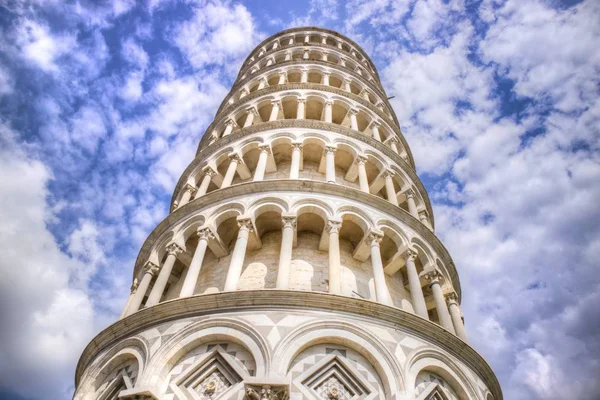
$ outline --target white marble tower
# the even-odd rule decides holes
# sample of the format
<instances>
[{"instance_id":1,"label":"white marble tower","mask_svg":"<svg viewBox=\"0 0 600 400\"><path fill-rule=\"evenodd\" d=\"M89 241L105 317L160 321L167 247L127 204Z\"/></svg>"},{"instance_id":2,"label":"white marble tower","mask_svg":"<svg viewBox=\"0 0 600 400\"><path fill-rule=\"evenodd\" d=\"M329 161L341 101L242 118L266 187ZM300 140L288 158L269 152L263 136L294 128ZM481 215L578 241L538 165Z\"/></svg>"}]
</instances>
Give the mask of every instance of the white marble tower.
<instances>
[{"instance_id":1,"label":"white marble tower","mask_svg":"<svg viewBox=\"0 0 600 400\"><path fill-rule=\"evenodd\" d=\"M329 30L310 27L286 30L266 39L246 58L235 83L202 137L195 157L183 173L175 189L170 213L153 231L142 246L134 268L132 289L121 319L100 333L86 348L77 366L75 399L311 399L502 400L502 394L497 379L484 359L469 346L459 306L461 297L459 277L449 254L434 232L434 218L426 190L416 174L412 155L371 60L352 40Z\"/></svg>"}]
</instances>

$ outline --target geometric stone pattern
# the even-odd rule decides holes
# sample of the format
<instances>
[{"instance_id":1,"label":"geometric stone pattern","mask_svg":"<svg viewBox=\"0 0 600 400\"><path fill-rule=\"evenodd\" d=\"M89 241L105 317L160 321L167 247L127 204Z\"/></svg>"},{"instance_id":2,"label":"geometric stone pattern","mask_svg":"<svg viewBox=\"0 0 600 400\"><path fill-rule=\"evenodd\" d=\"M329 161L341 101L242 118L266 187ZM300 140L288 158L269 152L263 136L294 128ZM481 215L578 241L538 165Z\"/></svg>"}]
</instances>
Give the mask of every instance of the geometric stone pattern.
<instances>
[{"instance_id":1,"label":"geometric stone pattern","mask_svg":"<svg viewBox=\"0 0 600 400\"><path fill-rule=\"evenodd\" d=\"M238 367L242 368L245 373L250 376L254 375L256 368L255 362L251 354L240 345L232 343L214 343L210 344L204 344L195 348L184 356L175 366L170 372L167 379L167 383L174 381L191 366L194 364L208 352L218 349L229 355ZM174 392L170 386L169 386L166 394ZM231 386L231 383L228 384L223 381L223 385Z\"/></svg>"},{"instance_id":2,"label":"geometric stone pattern","mask_svg":"<svg viewBox=\"0 0 600 400\"><path fill-rule=\"evenodd\" d=\"M98 392L103 400L116 400L118 397L118 393L122 390L131 388L135 386L136 381L138 374L137 362L134 360L127 360L118 366L107 376L102 384L97 389L97 394Z\"/></svg>"},{"instance_id":3,"label":"geometric stone pattern","mask_svg":"<svg viewBox=\"0 0 600 400\"><path fill-rule=\"evenodd\" d=\"M428 390L430 390L431 386L437 386L441 387L449 400L459 400L457 395L449 384L442 378L436 374L428 371L421 371L417 377L415 390L417 397L422 393ZM433 396L432 399L437 399Z\"/></svg>"},{"instance_id":4,"label":"geometric stone pattern","mask_svg":"<svg viewBox=\"0 0 600 400\"><path fill-rule=\"evenodd\" d=\"M326 399L335 397L327 397L330 388L340 388L338 394L340 399L367 399L371 393L365 387L372 387L374 392L383 398L382 385L374 368L366 359L355 351L346 347L327 344L313 346L305 350L297 356L293 362L289 372L289 376L293 382L292 393L301 393L300 385L305 385L311 388L318 394L318 398ZM308 384L307 379L302 377L304 373L332 355L340 359L342 363L332 360L319 368L320 371L313 372L311 378L315 385ZM326 379L319 380L318 373L324 372ZM348 376L354 375L353 371L357 376L348 378ZM352 367L352 373L348 370Z\"/></svg>"},{"instance_id":5,"label":"geometric stone pattern","mask_svg":"<svg viewBox=\"0 0 600 400\"><path fill-rule=\"evenodd\" d=\"M199 323L209 323L213 317L234 318L253 329L267 346L271 355L271 371L265 376L257 376L258 366L252 353L245 345L226 339L206 342L192 348L173 362L162 379L156 382L156 373L165 367L167 360L152 358L139 375L135 361L121 364L109 373L100 386L94 389L96 375L85 372L74 400L97 400L102 392L124 372L138 389L150 388L152 392L151 398L166 400L215 399L221 396L243 400L244 387L252 386L259 389L269 384L277 391L286 386L290 400L310 399L315 400L334 398L329 396L333 393L340 399L389 399L415 400L422 394L442 392L448 400L459 400L458 392L441 376L425 368L413 378L414 392L395 389L390 397L385 391L382 377L371 360L381 361L381 355L373 354L366 358L364 354L370 354L364 345L351 347L343 345L339 338L345 337L342 330L336 330L337 339L335 343L323 339L318 343L305 347L291 359L287 371L282 375L274 371L274 366L278 361L278 352L286 338L301 330L325 320L330 324L343 323L358 327L367 335L377 339L393 359L404 380L408 381L409 377L404 375L413 353L424 350L443 352L435 345L413 334L360 317L309 310L248 310L241 312L234 311L219 313L213 316L190 317L175 321L165 322L137 333L134 337L144 341L148 347L152 347L146 338L152 337L153 343L163 343L153 354L158 355L168 344L181 339L181 332L172 333L170 327L181 326L189 327ZM460 369L464 375L477 389L473 399L486 400L487 389L478 375L463 364L459 359L445 353ZM100 370L113 354L104 350L86 371ZM218 367L213 368L209 361L218 359ZM156 332L162 332L169 336L169 340L165 340ZM268 340L275 336L272 332L277 332L278 340ZM235 330L231 328L231 334L236 336ZM223 355L220 359L216 353Z\"/></svg>"}]
</instances>

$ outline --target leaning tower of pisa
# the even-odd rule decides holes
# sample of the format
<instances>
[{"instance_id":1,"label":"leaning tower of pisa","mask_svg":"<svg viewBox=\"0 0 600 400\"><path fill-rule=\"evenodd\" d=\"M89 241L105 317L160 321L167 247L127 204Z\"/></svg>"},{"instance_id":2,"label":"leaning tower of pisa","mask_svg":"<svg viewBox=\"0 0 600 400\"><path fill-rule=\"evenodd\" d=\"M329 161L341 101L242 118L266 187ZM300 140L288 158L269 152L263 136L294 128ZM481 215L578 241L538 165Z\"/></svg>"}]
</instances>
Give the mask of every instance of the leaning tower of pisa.
<instances>
[{"instance_id":1,"label":"leaning tower of pisa","mask_svg":"<svg viewBox=\"0 0 600 400\"><path fill-rule=\"evenodd\" d=\"M374 66L367 54L350 39L329 30L311 27L286 30L264 40L246 59L234 84L199 143L197 153L181 177L174 191L170 213L145 240L133 269L131 293L120 320L102 331L85 349L77 366L75 399L279 399L311 399L502 400L501 389L490 367L468 343L460 310L461 290L458 274L450 256L434 232L434 219L428 195L415 170L414 160Z\"/></svg>"}]
</instances>

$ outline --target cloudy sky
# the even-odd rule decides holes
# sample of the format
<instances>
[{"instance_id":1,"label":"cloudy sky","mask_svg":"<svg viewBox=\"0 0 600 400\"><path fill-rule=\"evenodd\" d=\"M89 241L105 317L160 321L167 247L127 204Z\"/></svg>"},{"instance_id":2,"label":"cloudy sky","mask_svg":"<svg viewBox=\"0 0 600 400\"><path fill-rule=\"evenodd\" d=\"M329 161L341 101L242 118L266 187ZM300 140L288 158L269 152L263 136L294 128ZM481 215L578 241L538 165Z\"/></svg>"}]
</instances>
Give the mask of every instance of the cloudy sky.
<instances>
[{"instance_id":1,"label":"cloudy sky","mask_svg":"<svg viewBox=\"0 0 600 400\"><path fill-rule=\"evenodd\" d=\"M334 29L353 38L373 57L413 152L420 174L433 200L438 233L455 259L463 287L463 310L472 344L489 362L499 377L506 400L600 398L600 174L600 1L485 0L481 1L340 0L286 1L115 1L9 1L0 6L0 399L66 399L72 397L74 366L84 346L99 331L118 317L129 291L132 265L143 240L165 215L177 178L193 157L196 146L249 51L264 38L289 26L314 25Z\"/></svg>"}]
</instances>

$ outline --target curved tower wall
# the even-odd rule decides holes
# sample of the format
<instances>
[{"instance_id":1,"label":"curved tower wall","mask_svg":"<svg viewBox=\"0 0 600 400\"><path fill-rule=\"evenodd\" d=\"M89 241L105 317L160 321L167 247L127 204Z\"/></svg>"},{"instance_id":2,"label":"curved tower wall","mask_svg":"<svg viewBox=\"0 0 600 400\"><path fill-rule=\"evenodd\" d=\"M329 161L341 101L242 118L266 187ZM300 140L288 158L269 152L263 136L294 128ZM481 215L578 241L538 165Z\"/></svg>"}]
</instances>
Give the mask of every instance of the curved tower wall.
<instances>
[{"instance_id":1,"label":"curved tower wall","mask_svg":"<svg viewBox=\"0 0 600 400\"><path fill-rule=\"evenodd\" d=\"M313 27L289 29L264 40L246 59L233 86L201 140L196 155L175 186L170 213L146 239L134 267L132 290L120 320L99 334L86 348L77 366L75 399L298 399L502 399L500 386L488 365L468 344L459 305L461 296L459 278L450 255L434 233L434 219L427 192L415 172L413 158L371 59L351 40L335 32Z\"/></svg>"}]
</instances>

